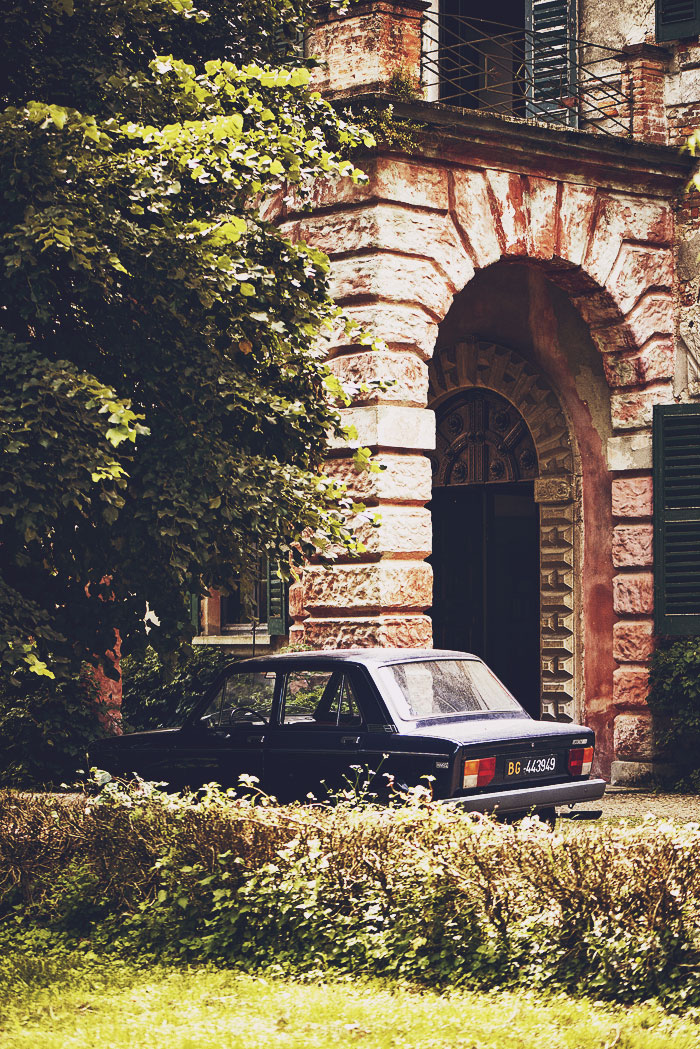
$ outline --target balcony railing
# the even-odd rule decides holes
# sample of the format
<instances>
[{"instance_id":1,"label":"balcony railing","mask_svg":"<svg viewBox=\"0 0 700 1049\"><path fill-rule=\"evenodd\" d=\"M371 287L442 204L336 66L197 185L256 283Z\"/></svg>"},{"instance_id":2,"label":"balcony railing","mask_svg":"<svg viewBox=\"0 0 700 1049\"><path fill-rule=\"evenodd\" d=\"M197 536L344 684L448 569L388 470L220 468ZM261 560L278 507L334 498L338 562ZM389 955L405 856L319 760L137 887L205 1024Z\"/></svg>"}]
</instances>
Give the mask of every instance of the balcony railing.
<instances>
[{"instance_id":1,"label":"balcony railing","mask_svg":"<svg viewBox=\"0 0 700 1049\"><path fill-rule=\"evenodd\" d=\"M484 20L437 14L429 11L424 15L422 66L422 82L426 100L569 128L578 128L626 138L632 134L632 98L614 49L572 38L562 24L547 32L538 32Z\"/></svg>"}]
</instances>

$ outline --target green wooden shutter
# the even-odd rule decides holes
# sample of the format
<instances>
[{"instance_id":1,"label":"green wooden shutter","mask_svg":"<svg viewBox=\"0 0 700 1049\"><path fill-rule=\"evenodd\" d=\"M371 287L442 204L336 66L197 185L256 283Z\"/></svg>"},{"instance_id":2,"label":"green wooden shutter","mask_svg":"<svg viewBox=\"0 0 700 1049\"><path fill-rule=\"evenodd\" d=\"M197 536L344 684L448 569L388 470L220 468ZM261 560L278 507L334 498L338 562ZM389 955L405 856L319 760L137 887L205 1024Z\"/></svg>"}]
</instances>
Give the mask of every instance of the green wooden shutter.
<instances>
[{"instance_id":1,"label":"green wooden shutter","mask_svg":"<svg viewBox=\"0 0 700 1049\"><path fill-rule=\"evenodd\" d=\"M548 113L556 113L558 120L576 125L578 105L567 106L564 101L576 98L577 88L576 40L577 32L577 13L575 0L526 0L526 44L527 116L546 121Z\"/></svg>"},{"instance_id":2,"label":"green wooden shutter","mask_svg":"<svg viewBox=\"0 0 700 1049\"><path fill-rule=\"evenodd\" d=\"M675 41L686 37L697 36L700 32L700 0L656 0L656 42Z\"/></svg>"},{"instance_id":3,"label":"green wooden shutter","mask_svg":"<svg viewBox=\"0 0 700 1049\"><path fill-rule=\"evenodd\" d=\"M655 624L658 633L669 635L700 635L700 405L655 405L653 427L654 501Z\"/></svg>"},{"instance_id":4,"label":"green wooden shutter","mask_svg":"<svg viewBox=\"0 0 700 1049\"><path fill-rule=\"evenodd\" d=\"M190 619L193 627L198 635L200 632L200 612L201 602L199 594L191 592L188 594L190 614Z\"/></svg>"},{"instance_id":5,"label":"green wooden shutter","mask_svg":"<svg viewBox=\"0 0 700 1049\"><path fill-rule=\"evenodd\" d=\"M268 561L267 566L267 619L268 631L271 636L287 635L287 583L278 577L276 569Z\"/></svg>"}]
</instances>

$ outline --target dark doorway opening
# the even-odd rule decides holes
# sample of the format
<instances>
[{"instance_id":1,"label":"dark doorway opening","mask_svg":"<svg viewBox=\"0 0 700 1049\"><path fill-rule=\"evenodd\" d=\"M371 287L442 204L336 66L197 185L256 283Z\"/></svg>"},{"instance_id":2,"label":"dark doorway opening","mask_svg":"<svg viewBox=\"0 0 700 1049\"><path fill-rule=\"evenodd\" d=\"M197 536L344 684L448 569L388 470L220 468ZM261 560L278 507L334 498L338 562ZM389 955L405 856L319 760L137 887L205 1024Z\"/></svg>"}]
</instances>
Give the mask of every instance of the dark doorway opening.
<instances>
[{"instance_id":1,"label":"dark doorway opening","mask_svg":"<svg viewBox=\"0 0 700 1049\"><path fill-rule=\"evenodd\" d=\"M526 0L490 0L487 13L482 5L470 0L441 0L440 64L441 100L466 108L484 109L516 116L524 116L526 112L527 77L525 72L526 52Z\"/></svg>"},{"instance_id":2,"label":"dark doorway opening","mask_svg":"<svg viewBox=\"0 0 700 1049\"><path fill-rule=\"evenodd\" d=\"M469 651L483 658L533 717L540 717L539 600L539 516L531 479L512 483L455 484L434 488L432 501L433 535L434 604L432 610L434 646Z\"/></svg>"}]
</instances>

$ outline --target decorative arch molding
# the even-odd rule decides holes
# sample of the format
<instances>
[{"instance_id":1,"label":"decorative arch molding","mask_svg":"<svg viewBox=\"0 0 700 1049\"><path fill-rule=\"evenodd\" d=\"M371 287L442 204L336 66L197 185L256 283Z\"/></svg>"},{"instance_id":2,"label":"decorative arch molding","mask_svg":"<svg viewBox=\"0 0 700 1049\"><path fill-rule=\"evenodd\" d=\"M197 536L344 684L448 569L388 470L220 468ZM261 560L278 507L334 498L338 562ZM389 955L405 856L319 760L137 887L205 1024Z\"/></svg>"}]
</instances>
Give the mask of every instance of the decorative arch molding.
<instances>
[{"instance_id":1,"label":"decorative arch molding","mask_svg":"<svg viewBox=\"0 0 700 1049\"><path fill-rule=\"evenodd\" d=\"M580 679L575 624L580 604L576 572L577 532L576 494L580 487L576 482L575 459L570 430L557 395L542 374L516 352L505 346L474 338L440 350L430 364L429 406L440 416L442 407L450 411L456 395L478 388L493 391L512 405L528 430L537 456L535 498L540 507L540 642L542 715L560 720L576 720L576 682ZM442 483L453 483L450 478L442 478Z\"/></svg>"},{"instance_id":2,"label":"decorative arch molding","mask_svg":"<svg viewBox=\"0 0 700 1049\"><path fill-rule=\"evenodd\" d=\"M588 328L592 341L600 352L611 397L613 427L621 431L650 426L652 403L672 401L675 352L673 213L669 197L585 182L571 176L545 177L478 165L444 164L434 161L392 157L375 157L365 165L369 181L350 212L342 201L333 212L334 192L331 186L319 190L318 212L302 219L296 212L286 216L282 229L293 239L301 237L330 254L332 295L359 323L365 323L390 346L413 348L424 361L431 357L438 328L456 297L478 273L497 263L539 266L550 281L566 294ZM340 333L330 352L350 351L347 335Z\"/></svg>"},{"instance_id":3,"label":"decorative arch molding","mask_svg":"<svg viewBox=\"0 0 700 1049\"><path fill-rule=\"evenodd\" d=\"M672 400L675 348L673 217L670 201L599 186L492 169L462 170L456 168L449 173L451 209L450 217L475 272L501 261L541 266L550 281L565 292L585 323L601 356L611 396L613 428L623 430L650 425L652 404Z\"/></svg>"}]
</instances>

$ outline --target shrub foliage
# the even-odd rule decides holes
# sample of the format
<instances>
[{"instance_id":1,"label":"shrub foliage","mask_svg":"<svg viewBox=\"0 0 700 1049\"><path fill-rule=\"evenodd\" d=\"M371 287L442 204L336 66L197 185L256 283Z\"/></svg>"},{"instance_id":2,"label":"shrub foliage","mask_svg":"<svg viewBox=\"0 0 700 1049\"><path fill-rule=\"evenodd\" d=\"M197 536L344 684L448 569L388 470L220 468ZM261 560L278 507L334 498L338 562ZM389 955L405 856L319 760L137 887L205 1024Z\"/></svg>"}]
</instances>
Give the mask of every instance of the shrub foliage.
<instances>
[{"instance_id":1,"label":"shrub foliage","mask_svg":"<svg viewBox=\"0 0 700 1049\"><path fill-rule=\"evenodd\" d=\"M672 759L681 776L692 782L696 788L700 785L700 638L691 637L680 639L662 646L654 654L651 665L649 705L655 717L655 732L658 744Z\"/></svg>"},{"instance_id":2,"label":"shrub foliage","mask_svg":"<svg viewBox=\"0 0 700 1049\"><path fill-rule=\"evenodd\" d=\"M175 670L167 663L163 663L155 650L149 648L143 658L126 657L121 664L123 693L121 710L125 728L137 730L180 724L193 707L210 689L223 669L232 662L230 651L212 646L197 646L185 657L181 651Z\"/></svg>"},{"instance_id":3,"label":"shrub foliage","mask_svg":"<svg viewBox=\"0 0 700 1049\"><path fill-rule=\"evenodd\" d=\"M607 829L555 835L533 819L518 826L496 825L426 802L382 810L342 801L332 808L278 807L251 797L235 798L212 789L191 797L131 792L112 786L98 799L59 804L49 798L2 797L0 827L0 893L3 937L16 940L18 927L28 938L86 938L139 954L167 959L220 961L251 970L271 968L290 973L327 972L384 975L433 984L518 985L583 992L626 1002L661 995L677 1006L700 1005L700 830L697 826Z\"/></svg>"},{"instance_id":4,"label":"shrub foliage","mask_svg":"<svg viewBox=\"0 0 700 1049\"><path fill-rule=\"evenodd\" d=\"M0 785L22 787L73 782L78 769L85 768L85 757L88 743L105 732L104 714L88 669L81 678L62 682L52 681L29 674L22 674L16 682L5 675L0 676Z\"/></svg>"}]
</instances>

